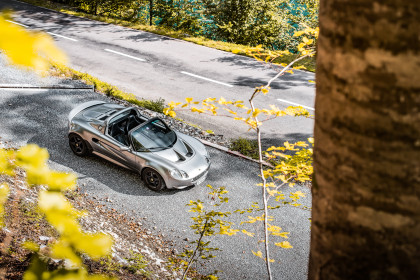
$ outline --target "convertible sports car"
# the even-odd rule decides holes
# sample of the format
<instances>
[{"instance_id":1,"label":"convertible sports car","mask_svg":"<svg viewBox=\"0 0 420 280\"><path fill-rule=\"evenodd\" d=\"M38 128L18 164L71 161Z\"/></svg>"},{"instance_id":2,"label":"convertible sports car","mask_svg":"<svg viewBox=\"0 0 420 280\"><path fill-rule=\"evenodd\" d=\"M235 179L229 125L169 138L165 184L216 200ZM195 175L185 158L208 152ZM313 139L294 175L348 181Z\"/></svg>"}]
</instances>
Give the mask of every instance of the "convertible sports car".
<instances>
[{"instance_id":1,"label":"convertible sports car","mask_svg":"<svg viewBox=\"0 0 420 280\"><path fill-rule=\"evenodd\" d=\"M134 107L125 107L117 104L107 103L100 101L89 101L78 106L71 111L68 117L69 123L69 146L77 156L85 156L92 153L100 156L114 163L139 173L149 188L155 191L160 191L163 187L181 189L189 186L201 184L206 178L210 165L210 158L203 144L197 139L170 129L164 121L158 118L148 118L144 116Z\"/></svg>"}]
</instances>

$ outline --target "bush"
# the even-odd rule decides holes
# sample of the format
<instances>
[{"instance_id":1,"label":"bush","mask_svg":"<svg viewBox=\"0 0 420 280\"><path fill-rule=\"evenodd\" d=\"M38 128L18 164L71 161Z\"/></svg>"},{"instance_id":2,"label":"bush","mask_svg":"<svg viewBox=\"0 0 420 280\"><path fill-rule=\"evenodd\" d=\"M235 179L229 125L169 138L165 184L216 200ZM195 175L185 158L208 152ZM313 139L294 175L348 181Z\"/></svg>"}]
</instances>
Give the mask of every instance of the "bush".
<instances>
[{"instance_id":1,"label":"bush","mask_svg":"<svg viewBox=\"0 0 420 280\"><path fill-rule=\"evenodd\" d=\"M259 159L258 148L258 144L257 140L250 140L245 138L239 137L239 138L231 140L231 143L229 148L234 151L237 151L241 153L246 156L250 157L257 160Z\"/></svg>"}]
</instances>

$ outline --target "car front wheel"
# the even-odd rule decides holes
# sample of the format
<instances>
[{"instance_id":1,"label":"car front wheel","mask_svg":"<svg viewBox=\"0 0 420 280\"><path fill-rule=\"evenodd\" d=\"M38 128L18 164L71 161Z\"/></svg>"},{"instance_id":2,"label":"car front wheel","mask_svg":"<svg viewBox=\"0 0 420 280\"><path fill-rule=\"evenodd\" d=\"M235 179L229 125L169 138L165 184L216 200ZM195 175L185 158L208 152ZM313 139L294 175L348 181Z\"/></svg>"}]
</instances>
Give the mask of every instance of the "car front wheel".
<instances>
[{"instance_id":1,"label":"car front wheel","mask_svg":"<svg viewBox=\"0 0 420 280\"><path fill-rule=\"evenodd\" d=\"M158 191L162 190L165 186L164 180L158 172L150 168L146 168L142 173L142 177L148 188L154 191Z\"/></svg>"},{"instance_id":2,"label":"car front wheel","mask_svg":"<svg viewBox=\"0 0 420 280\"><path fill-rule=\"evenodd\" d=\"M87 145L86 141L78 135L73 133L69 135L69 145L74 154L75 154L78 156L85 156L89 154L90 152Z\"/></svg>"}]
</instances>

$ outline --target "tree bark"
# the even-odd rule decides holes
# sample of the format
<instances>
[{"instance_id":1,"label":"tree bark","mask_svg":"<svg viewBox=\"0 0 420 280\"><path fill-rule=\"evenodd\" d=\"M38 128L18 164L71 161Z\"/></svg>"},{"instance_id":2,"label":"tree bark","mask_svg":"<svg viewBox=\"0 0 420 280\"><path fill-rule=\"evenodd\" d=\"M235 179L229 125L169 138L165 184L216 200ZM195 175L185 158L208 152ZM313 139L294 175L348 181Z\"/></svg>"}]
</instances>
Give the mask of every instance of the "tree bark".
<instances>
[{"instance_id":1,"label":"tree bark","mask_svg":"<svg viewBox=\"0 0 420 280\"><path fill-rule=\"evenodd\" d=\"M420 5L418 0L323 0L320 7L320 32L317 57L315 137L313 198L313 209L309 279L420 279L420 28Z\"/></svg>"}]
</instances>

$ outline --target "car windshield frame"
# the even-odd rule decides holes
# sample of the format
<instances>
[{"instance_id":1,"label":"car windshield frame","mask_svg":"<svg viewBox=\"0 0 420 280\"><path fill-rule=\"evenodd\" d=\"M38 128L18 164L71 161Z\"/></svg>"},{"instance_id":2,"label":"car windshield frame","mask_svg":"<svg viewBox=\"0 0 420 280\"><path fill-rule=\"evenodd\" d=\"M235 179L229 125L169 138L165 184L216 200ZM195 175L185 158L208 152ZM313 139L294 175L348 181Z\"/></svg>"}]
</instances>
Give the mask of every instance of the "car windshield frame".
<instances>
[{"instance_id":1,"label":"car windshield frame","mask_svg":"<svg viewBox=\"0 0 420 280\"><path fill-rule=\"evenodd\" d=\"M141 152L148 152L165 150L173 147L178 139L176 132L169 127L163 120L157 117L154 117L147 121L130 130L128 134L132 146L134 151ZM159 145L159 143L155 140L160 138L156 134L163 131L152 131L151 125L157 121L163 124L164 128L159 127L167 131L165 134L172 133L174 139L169 143L161 143L166 145ZM148 145L144 145L147 144L134 136L137 131L140 135L144 137L144 139L148 139L155 144L154 146ZM143 148L136 148L136 144L142 147ZM154 138L150 137L152 136L157 136ZM159 126L158 124L154 127Z\"/></svg>"}]
</instances>

